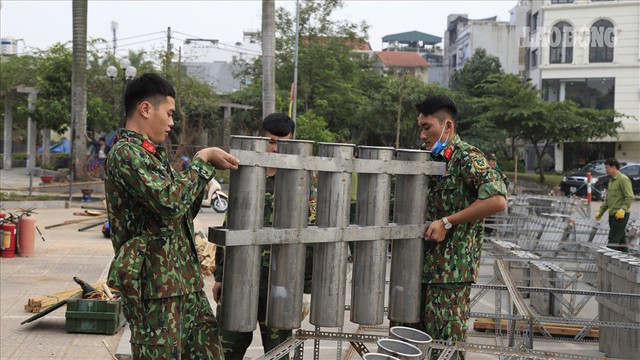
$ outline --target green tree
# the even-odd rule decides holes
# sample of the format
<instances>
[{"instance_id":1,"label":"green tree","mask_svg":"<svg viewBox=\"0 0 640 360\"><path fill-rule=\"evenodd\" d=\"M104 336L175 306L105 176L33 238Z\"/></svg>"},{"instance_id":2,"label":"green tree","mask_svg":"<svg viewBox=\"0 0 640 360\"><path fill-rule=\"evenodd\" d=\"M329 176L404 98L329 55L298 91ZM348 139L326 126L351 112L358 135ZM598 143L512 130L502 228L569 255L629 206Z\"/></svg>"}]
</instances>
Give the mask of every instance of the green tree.
<instances>
[{"instance_id":1,"label":"green tree","mask_svg":"<svg viewBox=\"0 0 640 360\"><path fill-rule=\"evenodd\" d=\"M35 73L35 87L39 89L37 106L35 112L31 115L37 123L39 128L48 128L61 134L67 130L71 121L71 88L72 66L72 52L63 43L58 43L46 50L38 53L37 67Z\"/></svg>"},{"instance_id":2,"label":"green tree","mask_svg":"<svg viewBox=\"0 0 640 360\"><path fill-rule=\"evenodd\" d=\"M362 143L386 146L395 146L395 137L397 129L397 122L398 112L401 116L400 123L400 147L407 148L416 148L420 145L419 134L417 127L417 113L414 105L431 95L440 94L450 95L449 91L436 84L427 84L418 79L410 77L405 78L393 76L381 77L376 75L378 81L369 84L370 98L358 110L354 117L362 126L358 127L355 139L357 143Z\"/></svg>"},{"instance_id":3,"label":"green tree","mask_svg":"<svg viewBox=\"0 0 640 360\"><path fill-rule=\"evenodd\" d=\"M488 54L484 48L477 48L471 57L465 64L461 70L454 70L450 80L450 86L454 91L474 97L481 97L484 93L483 89L478 86L491 75L503 73L499 58Z\"/></svg>"},{"instance_id":4,"label":"green tree","mask_svg":"<svg viewBox=\"0 0 640 360\"><path fill-rule=\"evenodd\" d=\"M19 85L23 85L31 87L35 86L36 82L34 75L35 70L37 67L37 60L36 56L27 55L23 56L18 56L2 57L0 65L0 97L3 103L5 116L12 118L12 139L24 138L26 134L26 111L27 103L26 96L17 93L15 88ZM0 120L1 129L4 131L5 122Z\"/></svg>"},{"instance_id":5,"label":"green tree","mask_svg":"<svg viewBox=\"0 0 640 360\"><path fill-rule=\"evenodd\" d=\"M618 128L622 126L621 122L612 119L626 116L613 110L602 110L581 108L572 101L548 102L541 99L539 92L534 89L531 83L524 81L512 74L499 74L490 76L481 86L486 95L479 102L487 111L480 115L479 119L484 123L493 123L498 128L504 129L512 137L521 139L534 146L539 165L542 164L542 158L547 148L554 143L583 141L585 139L595 139L607 136L616 137ZM540 182L544 183L544 167L540 166Z\"/></svg>"},{"instance_id":6,"label":"green tree","mask_svg":"<svg viewBox=\"0 0 640 360\"><path fill-rule=\"evenodd\" d=\"M479 123L477 119L485 110L477 100L483 96L485 92L480 84L493 74L503 74L499 58L488 54L484 48L477 48L461 70L454 70L450 80L450 87L455 92L454 99L458 107L459 113L457 124L457 132L469 142L483 149L493 151L504 148L505 134L490 123Z\"/></svg>"},{"instance_id":7,"label":"green tree","mask_svg":"<svg viewBox=\"0 0 640 360\"><path fill-rule=\"evenodd\" d=\"M297 137L300 139L309 140L317 142L336 142L336 134L327 129L327 125L324 119L315 115L312 109L297 117L296 128Z\"/></svg>"},{"instance_id":8,"label":"green tree","mask_svg":"<svg viewBox=\"0 0 640 360\"><path fill-rule=\"evenodd\" d=\"M356 123L353 116L361 104L368 99L358 85L363 68L370 67L369 61L353 55L351 44L361 41L366 37L366 26L331 20L331 16L334 10L342 6L342 1L334 0L321 2L305 0L300 3L300 31L298 77L298 92L297 115L303 115L308 111L313 110L313 117L324 118L329 129L339 134L337 141L348 141L350 131L339 132L340 129L362 126ZM282 8L276 10L276 84L275 93L276 99L275 112L288 112L288 103L294 68L295 23L294 15ZM257 110L262 111L262 103L258 104L256 100L261 98L258 85L262 86L262 63L260 58L252 63L244 63L244 70L238 75L247 86L242 90L229 96L236 101L242 99L244 104L253 105L257 109L242 114L241 124L236 124L250 131L258 128L262 115L256 115Z\"/></svg>"}]
</instances>

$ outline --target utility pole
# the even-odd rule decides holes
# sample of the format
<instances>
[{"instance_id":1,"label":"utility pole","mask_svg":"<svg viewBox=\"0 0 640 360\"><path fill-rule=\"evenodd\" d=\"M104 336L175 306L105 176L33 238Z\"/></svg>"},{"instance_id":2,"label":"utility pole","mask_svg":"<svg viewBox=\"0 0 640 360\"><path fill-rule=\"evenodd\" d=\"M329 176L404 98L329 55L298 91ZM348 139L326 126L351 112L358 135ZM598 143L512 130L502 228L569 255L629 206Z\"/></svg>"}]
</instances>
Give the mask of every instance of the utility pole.
<instances>
[{"instance_id":1,"label":"utility pole","mask_svg":"<svg viewBox=\"0 0 640 360\"><path fill-rule=\"evenodd\" d=\"M276 31L275 20L275 0L262 0L262 50L263 72L262 76L263 78L262 90L263 118L275 111L275 35Z\"/></svg>"},{"instance_id":2,"label":"utility pole","mask_svg":"<svg viewBox=\"0 0 640 360\"><path fill-rule=\"evenodd\" d=\"M165 68L164 70L166 75L169 71L172 57L172 51L171 36L172 38L171 31L171 27L167 27L167 45L165 61Z\"/></svg>"},{"instance_id":3,"label":"utility pole","mask_svg":"<svg viewBox=\"0 0 640 360\"><path fill-rule=\"evenodd\" d=\"M296 28L295 39L294 62L294 78L293 89L292 112L291 116L295 126L296 123L297 111L296 105L297 103L298 73L299 35L299 9L300 5L298 0L296 0ZM293 136L295 139L295 129L298 127L295 127Z\"/></svg>"},{"instance_id":4,"label":"utility pole","mask_svg":"<svg viewBox=\"0 0 640 360\"><path fill-rule=\"evenodd\" d=\"M117 41L117 34L118 24L116 21L112 21L111 24L111 28L113 35L113 41L112 39L113 45L113 53L114 59L116 55Z\"/></svg>"}]
</instances>

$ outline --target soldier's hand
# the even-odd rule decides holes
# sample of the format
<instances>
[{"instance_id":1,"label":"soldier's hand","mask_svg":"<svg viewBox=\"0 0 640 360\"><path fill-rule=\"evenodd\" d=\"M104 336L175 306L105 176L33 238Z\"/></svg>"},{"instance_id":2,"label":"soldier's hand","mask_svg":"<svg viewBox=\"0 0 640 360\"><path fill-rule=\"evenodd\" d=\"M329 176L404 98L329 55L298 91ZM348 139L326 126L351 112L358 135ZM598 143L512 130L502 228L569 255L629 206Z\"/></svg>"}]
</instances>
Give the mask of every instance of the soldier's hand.
<instances>
[{"instance_id":1,"label":"soldier's hand","mask_svg":"<svg viewBox=\"0 0 640 360\"><path fill-rule=\"evenodd\" d=\"M215 282L212 289L213 294L213 298L215 302L219 302L220 300L222 288L222 282Z\"/></svg>"},{"instance_id":2,"label":"soldier's hand","mask_svg":"<svg viewBox=\"0 0 640 360\"><path fill-rule=\"evenodd\" d=\"M440 242L444 240L446 236L447 231L444 227L444 223L439 220L437 221L433 221L429 226L426 232L424 237L426 241L431 241Z\"/></svg>"},{"instance_id":3,"label":"soldier's hand","mask_svg":"<svg viewBox=\"0 0 640 360\"><path fill-rule=\"evenodd\" d=\"M239 162L237 158L223 150L217 147L211 147L200 150L196 153L195 157L199 157L208 163L212 165L217 169L223 170L228 169L236 170L238 168Z\"/></svg>"},{"instance_id":4,"label":"soldier's hand","mask_svg":"<svg viewBox=\"0 0 640 360\"><path fill-rule=\"evenodd\" d=\"M619 209L615 214L616 219L618 219L619 220L624 218L626 213L624 209Z\"/></svg>"}]
</instances>

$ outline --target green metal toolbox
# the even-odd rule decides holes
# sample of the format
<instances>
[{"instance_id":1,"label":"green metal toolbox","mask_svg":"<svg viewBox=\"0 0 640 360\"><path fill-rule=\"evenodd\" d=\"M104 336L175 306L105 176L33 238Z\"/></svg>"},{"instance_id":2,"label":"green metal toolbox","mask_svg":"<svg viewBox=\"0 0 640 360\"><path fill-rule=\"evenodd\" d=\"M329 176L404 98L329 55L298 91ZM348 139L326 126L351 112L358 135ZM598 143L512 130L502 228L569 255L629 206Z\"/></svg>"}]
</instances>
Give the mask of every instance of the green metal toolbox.
<instances>
[{"instance_id":1,"label":"green metal toolbox","mask_svg":"<svg viewBox=\"0 0 640 360\"><path fill-rule=\"evenodd\" d=\"M82 333L107 334L109 335L114 334L120 330L126 323L122 310L122 299L119 298L113 301L107 300L95 300L77 299L69 298L67 304L65 329L67 332Z\"/></svg>"}]
</instances>

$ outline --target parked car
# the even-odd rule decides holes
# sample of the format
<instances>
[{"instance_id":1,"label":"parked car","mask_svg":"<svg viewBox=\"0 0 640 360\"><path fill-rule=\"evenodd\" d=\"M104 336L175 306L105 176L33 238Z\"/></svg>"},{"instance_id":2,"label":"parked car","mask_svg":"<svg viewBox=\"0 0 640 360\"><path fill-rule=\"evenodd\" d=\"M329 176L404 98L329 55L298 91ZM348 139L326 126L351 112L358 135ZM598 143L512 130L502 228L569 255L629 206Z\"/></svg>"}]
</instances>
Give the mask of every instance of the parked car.
<instances>
[{"instance_id":1,"label":"parked car","mask_svg":"<svg viewBox=\"0 0 640 360\"><path fill-rule=\"evenodd\" d=\"M636 163L629 163L626 165L620 167L620 172L626 175L631 181L634 195L640 195L640 164ZM599 179L596 185L600 192L600 198L606 197L607 190L610 179L610 177L606 176Z\"/></svg>"},{"instance_id":2,"label":"parked car","mask_svg":"<svg viewBox=\"0 0 640 360\"><path fill-rule=\"evenodd\" d=\"M606 160L597 160L588 163L576 173L563 177L560 186L562 192L566 195L574 194L578 196L587 196L587 173L591 171L592 198L595 200L601 200L605 197L609 181L609 177L606 173L604 162ZM633 190L635 194L640 194L640 164L620 162L622 172L628 176L632 181Z\"/></svg>"}]
</instances>

